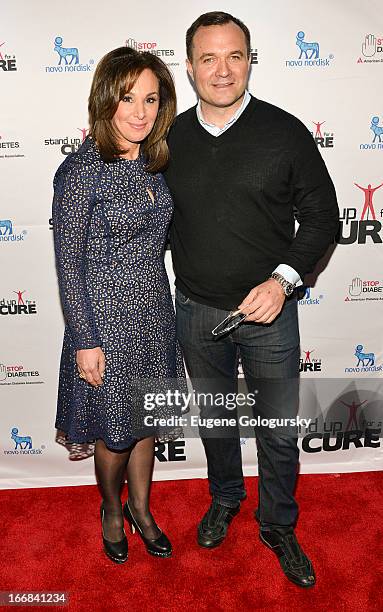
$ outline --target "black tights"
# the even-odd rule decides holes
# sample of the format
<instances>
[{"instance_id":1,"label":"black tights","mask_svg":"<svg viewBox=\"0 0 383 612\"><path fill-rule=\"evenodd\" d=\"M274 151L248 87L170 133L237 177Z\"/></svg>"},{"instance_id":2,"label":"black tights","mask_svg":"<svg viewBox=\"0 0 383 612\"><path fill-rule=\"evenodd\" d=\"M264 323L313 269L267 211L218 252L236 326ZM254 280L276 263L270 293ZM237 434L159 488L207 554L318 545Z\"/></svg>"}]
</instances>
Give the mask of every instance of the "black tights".
<instances>
[{"instance_id":1,"label":"black tights","mask_svg":"<svg viewBox=\"0 0 383 612\"><path fill-rule=\"evenodd\" d=\"M138 440L133 447L122 451L111 451L101 439L97 440L94 454L96 472L103 499L104 511L104 537L110 541L120 541L123 536L123 519L120 494L124 479L125 470L127 470L128 490L128 499L130 510L140 527L145 537L153 539L158 538L161 532L156 525L149 509L149 497L154 459L154 437Z\"/></svg>"}]
</instances>

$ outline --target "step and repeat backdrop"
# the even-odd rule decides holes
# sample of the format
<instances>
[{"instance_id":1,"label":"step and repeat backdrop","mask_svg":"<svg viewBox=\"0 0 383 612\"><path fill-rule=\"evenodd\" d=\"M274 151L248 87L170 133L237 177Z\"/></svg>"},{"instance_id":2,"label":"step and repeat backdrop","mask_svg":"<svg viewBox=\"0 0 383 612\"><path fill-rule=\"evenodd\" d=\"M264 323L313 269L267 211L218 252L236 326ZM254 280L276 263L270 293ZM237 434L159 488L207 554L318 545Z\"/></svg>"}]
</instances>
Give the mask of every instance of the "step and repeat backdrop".
<instances>
[{"instance_id":1,"label":"step and repeat backdrop","mask_svg":"<svg viewBox=\"0 0 383 612\"><path fill-rule=\"evenodd\" d=\"M197 102L185 69L185 31L201 12L220 9L236 15L248 25L252 38L250 92L294 114L308 127L336 185L341 215L341 230L327 257L320 263L316 274L306 279L299 301L301 340L301 412L313 418L300 439L302 473L378 470L383 468L382 430L383 298L383 17L379 0L304 1L258 0L176 2L172 0L137 2L130 0L87 0L60 2L56 0L14 0L2 3L0 29L0 271L0 488L76 485L95 482L92 458L79 459L78 449L58 443L54 426L58 373L63 327L55 273L51 220L52 181L55 170L68 154L77 150L87 133L87 99L95 65L106 52L123 44L154 53L167 63L175 78L179 113ZM200 439L184 439L157 445L155 479L205 477L205 459ZM245 474L257 474L254 437L241 438ZM167 252L167 268L173 284L170 256ZM81 456L91 455L92 447L86 447Z\"/></svg>"}]
</instances>

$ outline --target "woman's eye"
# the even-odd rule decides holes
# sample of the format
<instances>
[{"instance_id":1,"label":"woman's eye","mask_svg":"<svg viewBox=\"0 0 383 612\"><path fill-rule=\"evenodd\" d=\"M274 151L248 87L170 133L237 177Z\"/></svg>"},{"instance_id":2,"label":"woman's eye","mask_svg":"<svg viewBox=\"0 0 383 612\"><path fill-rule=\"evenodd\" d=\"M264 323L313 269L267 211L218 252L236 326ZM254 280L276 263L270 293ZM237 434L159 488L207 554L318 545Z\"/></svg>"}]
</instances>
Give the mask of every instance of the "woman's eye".
<instances>
[{"instance_id":1,"label":"woman's eye","mask_svg":"<svg viewBox=\"0 0 383 612\"><path fill-rule=\"evenodd\" d=\"M122 100L125 102L130 102L132 101L132 97L128 95L125 95Z\"/></svg>"},{"instance_id":2,"label":"woman's eye","mask_svg":"<svg viewBox=\"0 0 383 612\"><path fill-rule=\"evenodd\" d=\"M155 103L157 100L158 99L154 97L150 97L149 99L148 97L146 101L151 104Z\"/></svg>"}]
</instances>

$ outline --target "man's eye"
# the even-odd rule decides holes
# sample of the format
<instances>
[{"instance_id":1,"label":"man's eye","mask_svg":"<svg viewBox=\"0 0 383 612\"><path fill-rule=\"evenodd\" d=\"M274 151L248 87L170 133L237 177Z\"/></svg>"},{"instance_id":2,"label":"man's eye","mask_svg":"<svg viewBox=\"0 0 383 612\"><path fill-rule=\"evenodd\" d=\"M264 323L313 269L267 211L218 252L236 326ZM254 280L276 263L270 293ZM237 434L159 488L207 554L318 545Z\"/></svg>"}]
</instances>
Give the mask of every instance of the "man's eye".
<instances>
[{"instance_id":1,"label":"man's eye","mask_svg":"<svg viewBox=\"0 0 383 612\"><path fill-rule=\"evenodd\" d=\"M240 59L242 58L238 55L234 55L230 57L232 58L231 59L235 61Z\"/></svg>"},{"instance_id":2,"label":"man's eye","mask_svg":"<svg viewBox=\"0 0 383 612\"><path fill-rule=\"evenodd\" d=\"M214 59L213 57L208 57L210 58L205 58L203 61L203 63L211 63L215 60Z\"/></svg>"}]
</instances>

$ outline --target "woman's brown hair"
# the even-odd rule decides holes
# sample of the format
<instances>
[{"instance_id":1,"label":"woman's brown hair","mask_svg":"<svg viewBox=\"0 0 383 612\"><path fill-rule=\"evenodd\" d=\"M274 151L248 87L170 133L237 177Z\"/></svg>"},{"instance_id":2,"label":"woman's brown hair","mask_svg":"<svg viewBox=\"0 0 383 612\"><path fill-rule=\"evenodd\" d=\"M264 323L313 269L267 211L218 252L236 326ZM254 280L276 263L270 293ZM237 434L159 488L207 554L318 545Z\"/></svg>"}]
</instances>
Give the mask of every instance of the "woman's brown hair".
<instances>
[{"instance_id":1,"label":"woman's brown hair","mask_svg":"<svg viewBox=\"0 0 383 612\"><path fill-rule=\"evenodd\" d=\"M156 120L151 132L141 144L141 149L146 159L148 172L160 172L167 164L169 157L169 153L166 141L167 134L176 114L176 95L173 79L167 67L161 59L148 52L141 53L129 47L120 47L105 55L98 64L93 78L88 105L89 114L90 134L96 142L102 157L105 161L112 161L128 151L121 150L118 144L118 136L112 124L112 119L120 102L127 92L131 90L140 74L146 69L150 69L155 75L159 82L159 108Z\"/></svg>"}]
</instances>

